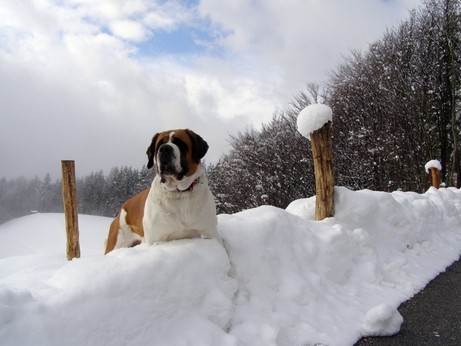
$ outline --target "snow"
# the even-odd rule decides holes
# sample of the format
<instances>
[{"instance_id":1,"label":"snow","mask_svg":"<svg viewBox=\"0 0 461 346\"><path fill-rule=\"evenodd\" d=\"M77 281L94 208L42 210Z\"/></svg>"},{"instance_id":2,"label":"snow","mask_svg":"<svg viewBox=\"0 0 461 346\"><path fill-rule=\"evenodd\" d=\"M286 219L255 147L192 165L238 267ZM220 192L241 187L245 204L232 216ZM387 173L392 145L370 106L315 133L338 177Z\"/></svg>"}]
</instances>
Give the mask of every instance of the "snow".
<instances>
[{"instance_id":1,"label":"snow","mask_svg":"<svg viewBox=\"0 0 461 346\"><path fill-rule=\"evenodd\" d=\"M393 307L385 303L384 303L373 308L368 311L365 317L364 327L362 333L366 335L373 336L390 336L396 334L400 329L400 327L403 322L403 318L398 311Z\"/></svg>"},{"instance_id":2,"label":"snow","mask_svg":"<svg viewBox=\"0 0 461 346\"><path fill-rule=\"evenodd\" d=\"M322 104L320 99L320 103L312 104L304 108L299 114L297 118L297 129L300 134L305 137L310 139L310 134L321 128L327 123L332 120L332 110L329 106Z\"/></svg>"},{"instance_id":3,"label":"snow","mask_svg":"<svg viewBox=\"0 0 461 346\"><path fill-rule=\"evenodd\" d=\"M425 165L425 169L426 173L430 173L429 172L431 168L435 168L439 171L443 170L442 169L441 163L437 160L429 160Z\"/></svg>"},{"instance_id":4,"label":"snow","mask_svg":"<svg viewBox=\"0 0 461 346\"><path fill-rule=\"evenodd\" d=\"M35 214L0 225L0 338L5 345L102 345L188 344L207 345L352 345L363 335L391 335L399 330L402 319L396 308L420 290L433 278L461 255L461 190L431 188L426 193L355 191L336 187L335 217L319 221L313 221L314 197L293 202L286 210L265 206L230 215L220 215L218 227L225 247L214 240L191 239L118 250L103 257L103 243L110 219L80 215L81 235L89 240L81 244L82 258L67 262L65 258L65 243L57 242L58 233L65 232L61 214Z\"/></svg>"},{"instance_id":5,"label":"snow","mask_svg":"<svg viewBox=\"0 0 461 346\"><path fill-rule=\"evenodd\" d=\"M60 254L66 257L66 244L65 221L64 214L42 213L33 212L30 216L12 220L0 226L0 259L5 257L23 255L49 253ZM100 254L102 247L107 236L107 231L112 220L111 218L107 218L87 215L79 215L79 236L82 255L91 254Z\"/></svg>"}]
</instances>

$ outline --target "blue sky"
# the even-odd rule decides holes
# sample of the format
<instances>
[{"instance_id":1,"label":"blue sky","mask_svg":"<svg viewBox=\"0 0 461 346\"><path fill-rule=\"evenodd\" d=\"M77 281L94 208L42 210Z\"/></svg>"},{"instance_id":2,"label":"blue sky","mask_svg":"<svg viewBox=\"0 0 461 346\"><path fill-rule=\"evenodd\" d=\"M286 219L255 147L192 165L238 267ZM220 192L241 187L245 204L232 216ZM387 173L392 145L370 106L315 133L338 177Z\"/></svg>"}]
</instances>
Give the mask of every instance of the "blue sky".
<instances>
[{"instance_id":1,"label":"blue sky","mask_svg":"<svg viewBox=\"0 0 461 346\"><path fill-rule=\"evenodd\" d=\"M158 31L147 40L136 46L139 48L138 54L142 56L180 55L196 55L204 53L217 56L222 55L223 52L222 48L215 44L216 36L209 31L209 27L205 24L198 26L183 25L170 31Z\"/></svg>"},{"instance_id":2,"label":"blue sky","mask_svg":"<svg viewBox=\"0 0 461 346\"><path fill-rule=\"evenodd\" d=\"M227 142L230 135L270 120L275 110L284 107L293 95L304 89L307 83L324 83L328 75L352 49L366 49L368 44L380 38L386 29L395 25L408 16L408 11L421 4L420 0L297 0L233 1L211 0L61 0L0 0L0 147L1 177L59 175L60 159L76 159L77 174L83 175L103 169L107 174L111 167L125 165L140 168L145 162L145 149L156 132L174 128L191 128L208 141L210 148L205 160L213 162L229 150Z\"/></svg>"},{"instance_id":3,"label":"blue sky","mask_svg":"<svg viewBox=\"0 0 461 346\"><path fill-rule=\"evenodd\" d=\"M190 28L180 28L170 32L161 32L157 33L147 41L140 45L141 53L143 55L181 54L197 54L203 51L203 47L197 42L198 39L202 40L204 36L204 32L199 32Z\"/></svg>"}]
</instances>

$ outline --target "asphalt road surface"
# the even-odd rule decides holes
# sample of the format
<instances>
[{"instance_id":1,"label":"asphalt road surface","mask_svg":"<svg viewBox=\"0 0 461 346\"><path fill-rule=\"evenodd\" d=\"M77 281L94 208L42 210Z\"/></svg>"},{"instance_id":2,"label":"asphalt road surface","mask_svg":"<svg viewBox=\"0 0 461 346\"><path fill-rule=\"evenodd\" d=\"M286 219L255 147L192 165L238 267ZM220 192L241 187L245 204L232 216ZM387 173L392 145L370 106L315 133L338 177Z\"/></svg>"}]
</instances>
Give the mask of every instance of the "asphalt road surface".
<instances>
[{"instance_id":1,"label":"asphalt road surface","mask_svg":"<svg viewBox=\"0 0 461 346\"><path fill-rule=\"evenodd\" d=\"M419 293L399 307L399 311L404 319L400 332L394 336L390 337L371 337L361 339L355 346L373 345L392 346L396 345L409 346L461 346L461 260L458 260L449 267L432 281Z\"/></svg>"}]
</instances>

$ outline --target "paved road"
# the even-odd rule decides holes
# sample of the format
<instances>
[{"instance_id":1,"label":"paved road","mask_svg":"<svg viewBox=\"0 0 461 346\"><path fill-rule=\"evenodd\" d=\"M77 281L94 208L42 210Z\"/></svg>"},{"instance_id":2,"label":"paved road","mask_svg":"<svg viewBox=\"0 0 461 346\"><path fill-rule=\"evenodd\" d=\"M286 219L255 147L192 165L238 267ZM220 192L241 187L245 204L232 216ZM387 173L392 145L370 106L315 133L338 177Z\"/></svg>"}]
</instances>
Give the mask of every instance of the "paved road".
<instances>
[{"instance_id":1,"label":"paved road","mask_svg":"<svg viewBox=\"0 0 461 346\"><path fill-rule=\"evenodd\" d=\"M445 272L441 274L428 284L425 289L400 306L399 310L404 319L400 332L396 335L391 337L384 337L362 338L355 346L377 345L388 346L400 345L407 346L461 346L461 259L449 267Z\"/></svg>"}]
</instances>

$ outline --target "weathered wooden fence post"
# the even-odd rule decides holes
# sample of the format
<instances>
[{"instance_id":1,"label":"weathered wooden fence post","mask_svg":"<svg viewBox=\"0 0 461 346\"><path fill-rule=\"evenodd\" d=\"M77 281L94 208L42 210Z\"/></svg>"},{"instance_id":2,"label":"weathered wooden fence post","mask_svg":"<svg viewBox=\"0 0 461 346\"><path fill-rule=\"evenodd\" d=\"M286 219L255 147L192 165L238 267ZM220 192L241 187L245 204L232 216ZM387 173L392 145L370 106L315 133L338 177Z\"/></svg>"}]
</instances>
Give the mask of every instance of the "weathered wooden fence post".
<instances>
[{"instance_id":1,"label":"weathered wooden fence post","mask_svg":"<svg viewBox=\"0 0 461 346\"><path fill-rule=\"evenodd\" d=\"M308 106L299 113L297 120L297 124L298 130L302 135L310 140L314 164L314 168L316 188L316 197L315 220L321 220L334 215L334 188L333 157L331 147L331 132L332 112L331 108L323 104L323 99L320 98L317 104L313 104Z\"/></svg>"},{"instance_id":2,"label":"weathered wooden fence post","mask_svg":"<svg viewBox=\"0 0 461 346\"><path fill-rule=\"evenodd\" d=\"M78 217L77 194L75 172L75 166L74 161L62 161L62 192L66 223L67 245L67 259L70 260L80 257L79 233L78 224Z\"/></svg>"},{"instance_id":3,"label":"weathered wooden fence post","mask_svg":"<svg viewBox=\"0 0 461 346\"><path fill-rule=\"evenodd\" d=\"M440 173L442 169L442 167L439 161L437 160L429 160L425 165L425 167L426 173L430 174L431 180L431 185L436 188L438 189L439 188L441 184L440 177Z\"/></svg>"}]
</instances>

